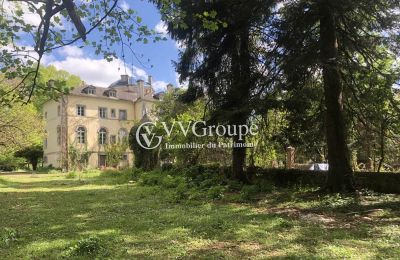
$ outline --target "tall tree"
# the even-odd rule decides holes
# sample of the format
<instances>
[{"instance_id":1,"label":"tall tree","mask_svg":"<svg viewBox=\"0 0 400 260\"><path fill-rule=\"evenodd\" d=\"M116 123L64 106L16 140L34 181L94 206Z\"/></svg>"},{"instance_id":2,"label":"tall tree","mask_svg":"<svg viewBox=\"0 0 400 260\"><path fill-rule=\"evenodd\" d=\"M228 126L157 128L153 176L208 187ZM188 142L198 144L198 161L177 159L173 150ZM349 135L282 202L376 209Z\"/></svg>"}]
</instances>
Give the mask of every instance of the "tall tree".
<instances>
[{"instance_id":1,"label":"tall tree","mask_svg":"<svg viewBox=\"0 0 400 260\"><path fill-rule=\"evenodd\" d=\"M185 46L176 65L182 81L189 80L188 100L195 99L204 92L207 96L210 113L210 123L216 123L240 125L247 124L249 117L254 109L255 101L260 98L258 94L260 90L259 80L265 71L260 60L262 55L259 51L265 33L263 29L269 18L275 1L244 0L194 1L162 1L156 1L162 11L172 37ZM232 164L233 174L236 179L247 181L244 171L246 152L246 148L234 148L232 152ZM233 143L244 143L245 139L234 136Z\"/></svg>"},{"instance_id":2,"label":"tall tree","mask_svg":"<svg viewBox=\"0 0 400 260\"><path fill-rule=\"evenodd\" d=\"M347 121L343 101L350 92L350 88L356 88L357 86L346 81L344 75L356 71L360 74L364 74L371 70L384 73L374 66L374 61L400 53L398 29L400 24L398 15L399 3L393 0L363 0L357 1L297 0L287 2L281 9L278 42L282 49L280 53L282 56L288 89L300 87L308 84L311 79L320 79L323 83L326 120L326 136L328 149L329 171L326 185L326 189L332 191L353 190L354 188L349 152L347 145Z\"/></svg>"},{"instance_id":3,"label":"tall tree","mask_svg":"<svg viewBox=\"0 0 400 260\"><path fill-rule=\"evenodd\" d=\"M161 39L160 35L154 35L153 31L141 24L142 19L132 8L127 8L120 0L106 1L101 0L85 1L61 0L47 0L43 1L31 0L4 0L0 6L0 46L1 50L0 63L0 69L7 79L19 78L21 82L7 92L0 91L0 102L6 104L16 100L30 101L36 89L41 88L46 92L52 91L52 87L38 84L41 64L46 54L68 45L80 44L79 48L90 44L94 49L96 54L101 55L106 59L110 61L119 54L125 60L125 52L132 51L132 39L146 43L150 37L155 41ZM95 31L100 38L90 40L90 36Z\"/></svg>"}]
</instances>

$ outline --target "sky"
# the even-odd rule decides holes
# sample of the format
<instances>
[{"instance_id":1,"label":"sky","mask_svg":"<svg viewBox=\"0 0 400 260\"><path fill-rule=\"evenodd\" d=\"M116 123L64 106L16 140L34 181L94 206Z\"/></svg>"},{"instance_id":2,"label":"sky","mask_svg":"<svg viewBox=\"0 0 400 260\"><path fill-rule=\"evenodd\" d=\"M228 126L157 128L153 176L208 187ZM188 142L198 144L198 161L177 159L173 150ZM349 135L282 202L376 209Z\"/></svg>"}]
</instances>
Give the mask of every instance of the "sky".
<instances>
[{"instance_id":1,"label":"sky","mask_svg":"<svg viewBox=\"0 0 400 260\"><path fill-rule=\"evenodd\" d=\"M153 76L153 86L156 91L163 91L168 83L179 86L177 79L178 75L175 70L172 64L172 60L177 60L179 46L167 36L168 41L161 41L154 43L150 40L148 44L136 43L133 46L134 50L140 58L140 62L135 59L131 53L126 52L125 63L120 59L108 62L101 57L95 54L93 49L89 46L82 48L75 46L66 46L47 55L44 60L44 65L54 65L56 68L65 70L73 74L78 76L88 84L104 87L108 86L115 81L119 79L121 74L125 74L125 67L128 74L136 79L147 79L148 75ZM155 29L157 32L166 34L166 30L165 26L160 19L162 19L156 7L146 1L138 0L120 0L120 5L131 8L137 11L139 16L143 19L142 23L151 29ZM88 39L90 41L99 37L95 32L94 34L89 34Z\"/></svg>"}]
</instances>

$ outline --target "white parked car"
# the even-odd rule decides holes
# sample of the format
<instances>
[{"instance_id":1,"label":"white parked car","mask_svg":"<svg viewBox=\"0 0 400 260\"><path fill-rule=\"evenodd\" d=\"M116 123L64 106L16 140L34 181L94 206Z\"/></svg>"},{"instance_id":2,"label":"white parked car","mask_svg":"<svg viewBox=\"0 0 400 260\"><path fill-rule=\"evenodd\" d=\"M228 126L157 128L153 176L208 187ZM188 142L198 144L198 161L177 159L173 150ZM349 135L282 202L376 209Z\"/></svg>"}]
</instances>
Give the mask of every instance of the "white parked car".
<instances>
[{"instance_id":1,"label":"white parked car","mask_svg":"<svg viewBox=\"0 0 400 260\"><path fill-rule=\"evenodd\" d=\"M314 171L328 171L329 167L329 164L327 163L314 163L309 169L309 170Z\"/></svg>"}]
</instances>

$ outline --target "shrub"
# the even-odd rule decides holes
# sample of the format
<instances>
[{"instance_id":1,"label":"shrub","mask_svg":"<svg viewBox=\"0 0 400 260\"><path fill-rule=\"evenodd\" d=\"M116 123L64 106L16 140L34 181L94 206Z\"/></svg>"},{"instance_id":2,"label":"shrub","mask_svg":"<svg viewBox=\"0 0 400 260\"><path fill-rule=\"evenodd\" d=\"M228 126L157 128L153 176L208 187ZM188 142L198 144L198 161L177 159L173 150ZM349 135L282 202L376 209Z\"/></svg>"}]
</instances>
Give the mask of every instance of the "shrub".
<instances>
[{"instance_id":1,"label":"shrub","mask_svg":"<svg viewBox=\"0 0 400 260\"><path fill-rule=\"evenodd\" d=\"M244 201L252 200L251 199L255 197L254 196L260 192L260 190L258 186L256 185L244 185L240 193L240 199Z\"/></svg>"},{"instance_id":2,"label":"shrub","mask_svg":"<svg viewBox=\"0 0 400 260\"><path fill-rule=\"evenodd\" d=\"M258 187L260 192L263 192L267 193L272 192L275 188L275 187L271 181L262 179L263 180L259 180L257 184Z\"/></svg>"},{"instance_id":3,"label":"shrub","mask_svg":"<svg viewBox=\"0 0 400 260\"><path fill-rule=\"evenodd\" d=\"M174 190L171 197L173 202L181 202L188 199L189 197L190 191L187 186L186 183L180 183Z\"/></svg>"},{"instance_id":4,"label":"shrub","mask_svg":"<svg viewBox=\"0 0 400 260\"><path fill-rule=\"evenodd\" d=\"M175 188L179 186L181 184L185 184L186 186L186 182L184 178L180 176L176 176L166 175L167 176L163 176L161 182L162 182L161 185L166 188Z\"/></svg>"},{"instance_id":5,"label":"shrub","mask_svg":"<svg viewBox=\"0 0 400 260\"><path fill-rule=\"evenodd\" d=\"M141 175L139 179L139 183L142 185L153 186L161 185L163 177L159 172L151 171L153 172L146 172Z\"/></svg>"},{"instance_id":6,"label":"shrub","mask_svg":"<svg viewBox=\"0 0 400 260\"><path fill-rule=\"evenodd\" d=\"M230 191L240 191L242 189L243 185L243 183L239 181L233 180L229 181L228 182L228 187Z\"/></svg>"},{"instance_id":7,"label":"shrub","mask_svg":"<svg viewBox=\"0 0 400 260\"><path fill-rule=\"evenodd\" d=\"M221 186L213 186L215 187L211 187L207 192L207 196L209 199L218 200L223 198L224 197L225 187Z\"/></svg>"},{"instance_id":8,"label":"shrub","mask_svg":"<svg viewBox=\"0 0 400 260\"><path fill-rule=\"evenodd\" d=\"M67 179L72 179L76 178L77 175L76 172L68 172L65 177Z\"/></svg>"},{"instance_id":9,"label":"shrub","mask_svg":"<svg viewBox=\"0 0 400 260\"><path fill-rule=\"evenodd\" d=\"M12 242L16 242L20 238L20 234L19 233L16 229L12 228L4 228L3 235L2 233L1 240L1 244L6 245L4 246L9 246Z\"/></svg>"},{"instance_id":10,"label":"shrub","mask_svg":"<svg viewBox=\"0 0 400 260\"><path fill-rule=\"evenodd\" d=\"M66 249L64 255L67 256L91 256L104 255L106 251L105 247L104 247L100 238L92 236L93 237L84 238L79 240L75 243Z\"/></svg>"}]
</instances>

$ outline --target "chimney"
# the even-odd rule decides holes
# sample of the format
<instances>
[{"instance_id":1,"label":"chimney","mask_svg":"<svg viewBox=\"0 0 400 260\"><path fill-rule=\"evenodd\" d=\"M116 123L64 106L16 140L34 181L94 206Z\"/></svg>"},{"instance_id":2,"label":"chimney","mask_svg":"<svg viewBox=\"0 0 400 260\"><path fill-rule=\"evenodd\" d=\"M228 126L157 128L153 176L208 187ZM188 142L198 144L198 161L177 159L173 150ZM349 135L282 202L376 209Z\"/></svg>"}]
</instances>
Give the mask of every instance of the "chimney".
<instances>
[{"instance_id":1,"label":"chimney","mask_svg":"<svg viewBox=\"0 0 400 260\"><path fill-rule=\"evenodd\" d=\"M126 82L128 85L129 76L127 75L121 75L121 81Z\"/></svg>"},{"instance_id":2,"label":"chimney","mask_svg":"<svg viewBox=\"0 0 400 260\"><path fill-rule=\"evenodd\" d=\"M143 97L144 95L144 81L142 80L137 80L138 91L139 97Z\"/></svg>"},{"instance_id":3,"label":"chimney","mask_svg":"<svg viewBox=\"0 0 400 260\"><path fill-rule=\"evenodd\" d=\"M151 87L152 86L153 80L153 78L150 74L148 77L148 83Z\"/></svg>"}]
</instances>

